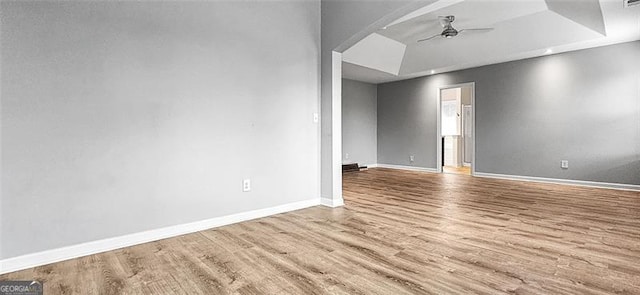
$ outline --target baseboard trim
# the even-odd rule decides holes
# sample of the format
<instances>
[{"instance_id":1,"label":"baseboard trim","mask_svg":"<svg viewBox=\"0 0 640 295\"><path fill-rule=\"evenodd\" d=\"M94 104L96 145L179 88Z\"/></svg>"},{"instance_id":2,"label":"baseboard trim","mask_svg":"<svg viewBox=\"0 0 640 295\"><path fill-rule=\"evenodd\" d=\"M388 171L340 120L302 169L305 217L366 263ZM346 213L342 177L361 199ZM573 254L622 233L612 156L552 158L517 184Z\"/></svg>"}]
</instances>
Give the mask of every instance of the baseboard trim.
<instances>
[{"instance_id":1,"label":"baseboard trim","mask_svg":"<svg viewBox=\"0 0 640 295\"><path fill-rule=\"evenodd\" d=\"M0 260L0 274L8 273L43 265L113 250L191 233L268 216L325 204L320 198L306 200L239 213L209 219L205 220L136 233L122 236L79 244Z\"/></svg>"},{"instance_id":2,"label":"baseboard trim","mask_svg":"<svg viewBox=\"0 0 640 295\"><path fill-rule=\"evenodd\" d=\"M495 174L491 173L475 172L474 176L479 177L500 179L537 182L559 184L579 186L601 188L623 190L636 191L640 191L640 185L623 184L588 181L563 179L549 178L513 175Z\"/></svg>"},{"instance_id":3,"label":"baseboard trim","mask_svg":"<svg viewBox=\"0 0 640 295\"><path fill-rule=\"evenodd\" d=\"M338 199L326 198L321 198L321 205L333 208L344 206L344 199L342 198Z\"/></svg>"},{"instance_id":4,"label":"baseboard trim","mask_svg":"<svg viewBox=\"0 0 640 295\"><path fill-rule=\"evenodd\" d=\"M385 164L375 164L375 167L402 170L416 171L423 172L438 173L437 169L433 168L429 168L410 166L397 165Z\"/></svg>"}]
</instances>

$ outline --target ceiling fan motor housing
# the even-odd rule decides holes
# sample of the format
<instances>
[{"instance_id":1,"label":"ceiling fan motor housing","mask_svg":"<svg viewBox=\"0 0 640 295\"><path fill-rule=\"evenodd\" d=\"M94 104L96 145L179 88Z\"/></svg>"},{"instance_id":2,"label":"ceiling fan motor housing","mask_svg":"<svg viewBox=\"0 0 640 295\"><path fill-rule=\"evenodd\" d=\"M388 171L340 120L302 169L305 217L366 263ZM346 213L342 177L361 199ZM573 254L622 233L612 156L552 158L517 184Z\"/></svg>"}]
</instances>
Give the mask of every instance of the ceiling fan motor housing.
<instances>
[{"instance_id":1,"label":"ceiling fan motor housing","mask_svg":"<svg viewBox=\"0 0 640 295\"><path fill-rule=\"evenodd\" d=\"M447 25L441 34L443 37L447 38L451 38L456 36L457 34L458 36L458 31L450 25Z\"/></svg>"}]
</instances>

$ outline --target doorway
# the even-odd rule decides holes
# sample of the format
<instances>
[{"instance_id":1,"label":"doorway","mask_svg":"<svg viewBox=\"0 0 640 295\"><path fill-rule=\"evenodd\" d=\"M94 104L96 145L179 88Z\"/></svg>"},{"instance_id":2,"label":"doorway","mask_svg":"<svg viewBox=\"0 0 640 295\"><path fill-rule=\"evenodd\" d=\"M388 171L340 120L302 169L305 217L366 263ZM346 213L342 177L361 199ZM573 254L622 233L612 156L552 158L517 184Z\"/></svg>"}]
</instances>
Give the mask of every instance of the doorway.
<instances>
[{"instance_id":1,"label":"doorway","mask_svg":"<svg viewBox=\"0 0 640 295\"><path fill-rule=\"evenodd\" d=\"M437 161L438 165L438 171L444 173L471 175L473 174L474 150L474 113L475 88L474 83L466 83L442 87L438 89L438 157Z\"/></svg>"}]
</instances>

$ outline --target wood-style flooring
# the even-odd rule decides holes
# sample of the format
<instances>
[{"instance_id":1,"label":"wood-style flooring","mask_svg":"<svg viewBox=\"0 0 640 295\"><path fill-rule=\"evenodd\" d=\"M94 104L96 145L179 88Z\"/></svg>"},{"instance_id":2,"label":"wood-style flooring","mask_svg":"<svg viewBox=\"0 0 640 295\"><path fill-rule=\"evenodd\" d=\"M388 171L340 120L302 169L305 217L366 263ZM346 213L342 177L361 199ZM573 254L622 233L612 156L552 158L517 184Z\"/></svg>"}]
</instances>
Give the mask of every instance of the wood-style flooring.
<instances>
[{"instance_id":1,"label":"wood-style flooring","mask_svg":"<svg viewBox=\"0 0 640 295\"><path fill-rule=\"evenodd\" d=\"M464 175L423 173L378 168L344 175L345 207L339 208L315 207L44 266L0 276L0 280L19 279L44 281L45 294L472 294L640 294L640 192L635 192L477 178Z\"/></svg>"},{"instance_id":2,"label":"wood-style flooring","mask_svg":"<svg viewBox=\"0 0 640 295\"><path fill-rule=\"evenodd\" d=\"M443 166L443 172L445 173L460 174L471 175L471 167L467 166L456 167L450 166Z\"/></svg>"}]
</instances>

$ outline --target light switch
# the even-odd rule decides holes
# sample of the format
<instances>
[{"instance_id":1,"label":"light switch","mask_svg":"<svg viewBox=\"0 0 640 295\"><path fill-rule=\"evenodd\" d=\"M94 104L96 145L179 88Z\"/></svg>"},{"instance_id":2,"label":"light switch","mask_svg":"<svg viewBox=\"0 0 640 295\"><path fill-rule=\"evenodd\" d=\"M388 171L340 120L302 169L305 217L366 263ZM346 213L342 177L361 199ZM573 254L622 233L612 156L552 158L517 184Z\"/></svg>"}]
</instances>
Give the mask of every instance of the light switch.
<instances>
[{"instance_id":1,"label":"light switch","mask_svg":"<svg viewBox=\"0 0 640 295\"><path fill-rule=\"evenodd\" d=\"M251 191L251 180L249 179L244 179L243 182L243 192L247 192Z\"/></svg>"}]
</instances>

